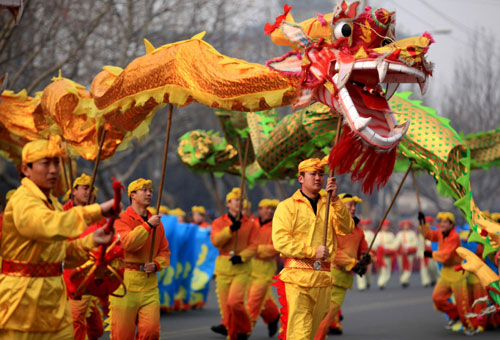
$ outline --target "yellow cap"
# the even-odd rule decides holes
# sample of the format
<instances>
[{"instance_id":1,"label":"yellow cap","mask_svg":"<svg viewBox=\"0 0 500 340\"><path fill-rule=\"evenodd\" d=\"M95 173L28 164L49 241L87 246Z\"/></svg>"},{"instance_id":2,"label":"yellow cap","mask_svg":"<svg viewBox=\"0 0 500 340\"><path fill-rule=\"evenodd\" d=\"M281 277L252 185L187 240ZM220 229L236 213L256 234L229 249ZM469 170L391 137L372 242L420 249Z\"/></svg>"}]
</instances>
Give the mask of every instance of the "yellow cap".
<instances>
[{"instance_id":1,"label":"yellow cap","mask_svg":"<svg viewBox=\"0 0 500 340\"><path fill-rule=\"evenodd\" d=\"M277 207L280 202L280 200L278 199L272 199L271 202L271 206L275 208Z\"/></svg>"},{"instance_id":2,"label":"yellow cap","mask_svg":"<svg viewBox=\"0 0 500 340\"><path fill-rule=\"evenodd\" d=\"M186 216L186 213L180 208L177 208L169 210L169 215L180 216Z\"/></svg>"},{"instance_id":3,"label":"yellow cap","mask_svg":"<svg viewBox=\"0 0 500 340\"><path fill-rule=\"evenodd\" d=\"M16 189L12 189L7 192L5 197L6 201L9 201L13 194L15 193Z\"/></svg>"},{"instance_id":4,"label":"yellow cap","mask_svg":"<svg viewBox=\"0 0 500 340\"><path fill-rule=\"evenodd\" d=\"M436 217L438 220L442 220L447 219L453 223L454 224L455 222L455 218L453 214L454 213L448 212L439 212Z\"/></svg>"},{"instance_id":5,"label":"yellow cap","mask_svg":"<svg viewBox=\"0 0 500 340\"><path fill-rule=\"evenodd\" d=\"M353 202L358 203L362 203L362 199L356 196L352 196L351 194L343 193L338 195L342 202L344 203Z\"/></svg>"},{"instance_id":6,"label":"yellow cap","mask_svg":"<svg viewBox=\"0 0 500 340\"><path fill-rule=\"evenodd\" d=\"M307 159L299 163L298 168L298 173L312 172L322 170L324 171L324 168L327 163L327 159L326 157L322 158L324 159L314 158Z\"/></svg>"},{"instance_id":7,"label":"yellow cap","mask_svg":"<svg viewBox=\"0 0 500 340\"><path fill-rule=\"evenodd\" d=\"M263 199L259 202L258 206L259 208L264 207L271 207L272 205L272 200L270 199Z\"/></svg>"},{"instance_id":8,"label":"yellow cap","mask_svg":"<svg viewBox=\"0 0 500 340\"><path fill-rule=\"evenodd\" d=\"M229 192L226 196L226 203L235 198L240 197L241 197L241 192L240 188L233 188L231 192Z\"/></svg>"},{"instance_id":9,"label":"yellow cap","mask_svg":"<svg viewBox=\"0 0 500 340\"><path fill-rule=\"evenodd\" d=\"M170 210L167 206L163 205L160 205L159 213L162 214L169 214Z\"/></svg>"},{"instance_id":10,"label":"yellow cap","mask_svg":"<svg viewBox=\"0 0 500 340\"><path fill-rule=\"evenodd\" d=\"M30 142L24 145L22 152L22 164L26 164L35 162L44 158L57 158L66 156L66 151L63 144L60 136L56 135L57 136L51 136L49 140L41 139Z\"/></svg>"},{"instance_id":11,"label":"yellow cap","mask_svg":"<svg viewBox=\"0 0 500 340\"><path fill-rule=\"evenodd\" d=\"M156 214L156 209L154 207L148 206L146 209L152 214Z\"/></svg>"},{"instance_id":12,"label":"yellow cap","mask_svg":"<svg viewBox=\"0 0 500 340\"><path fill-rule=\"evenodd\" d=\"M81 176L76 178L73 183L73 188L74 188L79 185L84 186L90 186L91 182L91 177L90 177L84 173L82 173Z\"/></svg>"},{"instance_id":13,"label":"yellow cap","mask_svg":"<svg viewBox=\"0 0 500 340\"><path fill-rule=\"evenodd\" d=\"M191 209L193 214L194 213L196 212L202 214L206 214L206 210L205 207L201 206L193 206Z\"/></svg>"},{"instance_id":14,"label":"yellow cap","mask_svg":"<svg viewBox=\"0 0 500 340\"><path fill-rule=\"evenodd\" d=\"M500 212L496 212L491 214L491 218L495 221L499 221L500 219Z\"/></svg>"},{"instance_id":15,"label":"yellow cap","mask_svg":"<svg viewBox=\"0 0 500 340\"><path fill-rule=\"evenodd\" d=\"M134 192L145 187L152 189L152 181L141 178L138 179L130 183L128 187L128 196L130 197L132 192Z\"/></svg>"}]
</instances>

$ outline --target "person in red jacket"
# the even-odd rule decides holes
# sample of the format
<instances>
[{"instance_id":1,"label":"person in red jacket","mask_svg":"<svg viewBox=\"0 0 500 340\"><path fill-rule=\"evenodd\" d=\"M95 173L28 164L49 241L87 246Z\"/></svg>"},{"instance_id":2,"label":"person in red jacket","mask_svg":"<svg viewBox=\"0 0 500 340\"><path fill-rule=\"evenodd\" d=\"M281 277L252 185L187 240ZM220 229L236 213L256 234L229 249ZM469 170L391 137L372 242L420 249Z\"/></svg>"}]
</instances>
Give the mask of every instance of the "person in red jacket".
<instances>
[{"instance_id":1,"label":"person in red jacket","mask_svg":"<svg viewBox=\"0 0 500 340\"><path fill-rule=\"evenodd\" d=\"M68 302L70 306L73 322L75 340L85 340L87 336L89 340L97 339L102 336L104 332L102 316L98 306L98 299L90 295L83 295L80 299L76 300L69 297ZM94 185L93 191L90 190L91 178L84 173L80 177L76 178L72 186L70 198L62 207L66 212L76 206L84 206L88 204L88 199L92 192L93 197L89 203L94 203L97 195L97 189ZM82 238L98 229L106 224L107 219L104 216L101 220L90 225L79 237ZM67 287L71 285L69 282L73 269L65 269L63 275Z\"/></svg>"},{"instance_id":2,"label":"person in red jacket","mask_svg":"<svg viewBox=\"0 0 500 340\"><path fill-rule=\"evenodd\" d=\"M431 257L438 262L442 263L441 276L435 286L433 292L432 296L435 308L444 313L450 318L445 328L455 330L459 330L463 327L464 331L474 328L466 316L468 312L468 294L466 280L466 276L459 271L455 271L455 266L462 263L461 257L456 253L456 249L461 246L460 238L455 229L455 216L450 212L440 212L437 216L438 224L441 230L431 230L429 226L425 223L425 215L419 212L419 221L423 228L423 233L425 238L433 242L438 242L438 250L434 251L424 250L424 257ZM452 294L455 296L455 304L449 301Z\"/></svg>"},{"instance_id":3,"label":"person in red jacket","mask_svg":"<svg viewBox=\"0 0 500 340\"><path fill-rule=\"evenodd\" d=\"M226 205L228 209L228 213L214 220L212 225L211 238L212 243L220 251L215 264L216 288L222 319L222 324L210 328L216 333L228 335L231 340L247 340L251 329L250 315L245 305L245 295L251 274L251 260L257 252L257 245L254 240L257 228L254 223L245 216L240 214L241 208L241 192L240 188L234 188L226 197Z\"/></svg>"},{"instance_id":4,"label":"person in red jacket","mask_svg":"<svg viewBox=\"0 0 500 340\"><path fill-rule=\"evenodd\" d=\"M248 304L253 327L260 316L268 327L268 334L271 338L277 333L278 329L280 315L278 307L272 296L271 287L272 282L277 270L277 265L276 258L278 253L274 248L272 241L272 219L279 200L264 199L259 202L258 209L259 217L256 221L257 227L257 234L255 240L257 244L257 254L255 258L251 260L251 281L248 294Z\"/></svg>"},{"instance_id":5,"label":"person in red jacket","mask_svg":"<svg viewBox=\"0 0 500 340\"><path fill-rule=\"evenodd\" d=\"M115 296L110 297L111 339L133 339L136 334L136 339L160 339L160 306L158 284L156 272L168 267L170 260L169 244L165 236L165 232L159 215L152 215L147 209L152 200L153 192L151 180L140 178L129 184L128 193L131 205L120 215L120 219L115 221L115 229L121 238L121 245L125 252L124 258L125 262L124 282L127 289L126 295L120 298L124 293L122 286L114 292ZM152 243L153 233L156 233L154 247ZM150 253L153 246L152 258L150 261Z\"/></svg>"}]
</instances>

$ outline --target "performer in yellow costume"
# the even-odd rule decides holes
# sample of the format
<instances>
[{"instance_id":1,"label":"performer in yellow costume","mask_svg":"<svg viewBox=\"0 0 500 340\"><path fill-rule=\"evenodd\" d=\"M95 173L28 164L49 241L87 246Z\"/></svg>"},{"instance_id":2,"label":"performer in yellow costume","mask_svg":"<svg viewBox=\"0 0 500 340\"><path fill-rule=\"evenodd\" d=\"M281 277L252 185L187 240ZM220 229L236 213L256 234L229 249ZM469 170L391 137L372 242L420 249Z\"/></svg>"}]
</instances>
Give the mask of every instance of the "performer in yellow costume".
<instances>
[{"instance_id":1,"label":"performer in yellow costume","mask_svg":"<svg viewBox=\"0 0 500 340\"><path fill-rule=\"evenodd\" d=\"M210 228L212 226L207 222L205 221L206 215L206 211L205 207L201 206L194 206L190 209L192 210L192 215L193 223L197 224L198 226L206 228Z\"/></svg>"},{"instance_id":2,"label":"performer in yellow costume","mask_svg":"<svg viewBox=\"0 0 500 340\"><path fill-rule=\"evenodd\" d=\"M103 227L83 238L67 242L68 238L78 237L88 225L101 219L103 215L111 215L113 200L100 204L77 207L68 211L63 211L61 205L51 193L57 183L59 176L59 157L66 156L59 136L46 140L38 140L28 143L23 147L21 171L24 176L19 187L11 198L6 208L0 250L3 256L0 277L0 339L74 339L72 319L62 276L62 261L66 268L76 267L88 260L88 251L97 246L110 243L113 234L105 235Z\"/></svg>"},{"instance_id":3,"label":"performer in yellow costume","mask_svg":"<svg viewBox=\"0 0 500 340\"><path fill-rule=\"evenodd\" d=\"M216 291L219 302L222 320L222 324L211 328L214 332L226 335L232 340L247 340L251 329L250 315L245 305L245 295L250 277L251 269L251 260L257 252L257 245L254 241L257 229L253 222L243 215L238 219L241 202L241 192L240 188L234 188L226 197L226 205L228 209L228 213L214 220L211 233L211 240L213 244L219 251L219 255L216 260L215 266L216 282Z\"/></svg>"},{"instance_id":4,"label":"performer in yellow costume","mask_svg":"<svg viewBox=\"0 0 500 340\"><path fill-rule=\"evenodd\" d=\"M121 239L121 244L125 252L125 260L126 264L124 276L124 282L127 288L127 294L123 297L110 296L111 332L111 338L118 340L130 340L135 338L143 340L160 339L160 308L158 284L156 272L169 266L170 253L164 229L159 215L152 215L146 208L151 204L153 191L151 181L140 178L130 183L128 187L128 194L132 204L120 215L120 219L115 222L115 228ZM149 262L153 233L156 233L152 261ZM123 288L121 286L114 294L123 295Z\"/></svg>"},{"instance_id":5,"label":"performer in yellow costume","mask_svg":"<svg viewBox=\"0 0 500 340\"><path fill-rule=\"evenodd\" d=\"M259 217L256 221L257 232L255 242L258 244L256 257L251 260L252 267L251 274L251 281L248 296L248 304L253 328L260 315L268 327L268 336L273 337L278 330L279 318L279 310L272 296L271 287L272 282L277 270L276 258L278 253L274 248L272 241L272 219L279 200L264 199L259 202L258 209Z\"/></svg>"},{"instance_id":6,"label":"performer in yellow costume","mask_svg":"<svg viewBox=\"0 0 500 340\"><path fill-rule=\"evenodd\" d=\"M330 301L332 278L330 271L330 264L334 259L337 248L337 235L346 235L354 229L354 223L349 212L337 195L337 185L334 176L328 179L326 189L332 192L332 198L326 238L326 246L323 245L325 217L325 211L327 203L326 193L319 193L324 184L324 167L327 162L313 158L301 162L298 167L299 174L298 179L301 185L301 189L296 191L292 196L279 204L275 213L273 220L272 240L275 248L285 259L285 267L280 273L276 283L282 307L281 312L281 317L283 332L279 338L291 340L298 339L313 339L322 320L328 312Z\"/></svg>"}]
</instances>

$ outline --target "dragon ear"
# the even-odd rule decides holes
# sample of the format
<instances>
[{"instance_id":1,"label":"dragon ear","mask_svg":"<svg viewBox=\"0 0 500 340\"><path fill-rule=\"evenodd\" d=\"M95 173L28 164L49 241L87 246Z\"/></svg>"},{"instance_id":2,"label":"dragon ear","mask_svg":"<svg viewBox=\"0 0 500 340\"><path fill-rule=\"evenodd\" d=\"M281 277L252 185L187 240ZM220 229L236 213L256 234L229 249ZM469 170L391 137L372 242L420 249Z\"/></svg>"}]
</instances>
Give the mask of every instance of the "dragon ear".
<instances>
[{"instance_id":1,"label":"dragon ear","mask_svg":"<svg viewBox=\"0 0 500 340\"><path fill-rule=\"evenodd\" d=\"M366 5L366 0L349 1L343 0L338 0L336 7L334 9L334 14L332 20L332 24L336 23L339 19L348 19L352 20L359 16L359 15L365 11Z\"/></svg>"},{"instance_id":2,"label":"dragon ear","mask_svg":"<svg viewBox=\"0 0 500 340\"><path fill-rule=\"evenodd\" d=\"M281 26L281 29L286 38L292 43L296 45L300 48L304 49L310 45L312 41L306 33L305 33L300 25L287 22L284 20Z\"/></svg>"},{"instance_id":3,"label":"dragon ear","mask_svg":"<svg viewBox=\"0 0 500 340\"><path fill-rule=\"evenodd\" d=\"M266 62L266 65L271 69L285 75L294 76L300 76L302 72L302 57L300 53L296 52L288 52L288 53L278 58L273 59Z\"/></svg>"}]
</instances>

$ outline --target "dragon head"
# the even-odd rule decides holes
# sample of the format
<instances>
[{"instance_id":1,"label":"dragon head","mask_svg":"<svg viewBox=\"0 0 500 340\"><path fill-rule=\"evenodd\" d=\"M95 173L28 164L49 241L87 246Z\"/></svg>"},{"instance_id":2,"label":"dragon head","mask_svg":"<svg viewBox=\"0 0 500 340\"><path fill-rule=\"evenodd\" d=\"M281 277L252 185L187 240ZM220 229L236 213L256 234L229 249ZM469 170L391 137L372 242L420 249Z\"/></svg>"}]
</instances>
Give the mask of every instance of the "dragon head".
<instances>
[{"instance_id":1,"label":"dragon head","mask_svg":"<svg viewBox=\"0 0 500 340\"><path fill-rule=\"evenodd\" d=\"M432 74L432 65L426 61L425 55L433 39L429 34L395 41L395 13L381 8L366 7L363 1L350 1L340 0L332 13L307 20L301 23L295 23L289 12L291 8L285 5L285 13L279 17L274 25L267 26L266 30L276 44L290 46L292 51L279 58L267 62L268 67L279 72L291 75L301 75L300 93L294 105L299 108L308 105L313 101L319 101L327 105L335 112L344 118L344 130L340 141L332 151L330 157L330 164L339 173L352 171L354 180L365 180L364 187L365 191L371 191L373 184L384 185L393 170L396 148L408 129L410 122L397 122L390 108L388 101L401 83L419 83L422 93L426 92L427 78ZM372 168L388 161L390 166Z\"/></svg>"}]
</instances>

